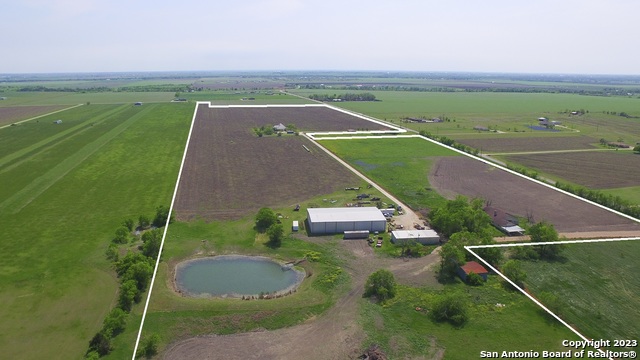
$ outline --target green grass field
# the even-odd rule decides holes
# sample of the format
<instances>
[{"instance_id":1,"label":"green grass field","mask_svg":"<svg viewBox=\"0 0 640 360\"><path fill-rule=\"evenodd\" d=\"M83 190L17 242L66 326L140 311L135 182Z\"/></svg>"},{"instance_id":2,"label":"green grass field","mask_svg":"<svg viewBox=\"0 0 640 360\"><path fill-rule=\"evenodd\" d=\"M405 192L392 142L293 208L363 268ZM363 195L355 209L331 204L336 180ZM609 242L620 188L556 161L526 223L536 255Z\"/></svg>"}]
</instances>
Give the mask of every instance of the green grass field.
<instances>
[{"instance_id":1,"label":"green grass field","mask_svg":"<svg viewBox=\"0 0 640 360\"><path fill-rule=\"evenodd\" d=\"M341 140L328 140L320 141L320 144L330 150L397 197L407 205L414 209L430 208L441 204L446 200L429 187L428 174L433 161L440 156L456 156L460 154L420 138L363 139Z\"/></svg>"},{"instance_id":2,"label":"green grass field","mask_svg":"<svg viewBox=\"0 0 640 360\"><path fill-rule=\"evenodd\" d=\"M153 104L140 107L113 105L94 105L84 106L19 126L0 129L0 181L3 185L0 191L1 225L4 240L0 244L0 319L0 346L4 357L27 359L55 358L60 359L79 358L86 351L89 341L101 326L103 318L114 304L118 283L104 254L114 232L124 219L144 214L151 216L158 205L170 202L194 106L185 104ZM52 120L64 118L63 124L53 125ZM128 327L136 328L133 319Z\"/></svg>"},{"instance_id":3,"label":"green grass field","mask_svg":"<svg viewBox=\"0 0 640 360\"><path fill-rule=\"evenodd\" d=\"M522 262L523 268L527 273L526 285L534 296L544 291L557 295L563 305L559 315L588 338L603 339L638 339L638 325L640 321L640 280L637 275L637 260L640 255L640 241L622 241L620 242L570 244L563 254L565 259L552 262L541 261L535 262Z\"/></svg>"},{"instance_id":4,"label":"green grass field","mask_svg":"<svg viewBox=\"0 0 640 360\"><path fill-rule=\"evenodd\" d=\"M458 291L470 302L470 320L461 328L457 328L448 323L436 323L429 317L428 312L434 299L441 291L435 290L400 287L397 296L383 306L365 300L361 300L361 322L367 334L366 344L379 344L391 359L420 358L439 358L436 354L443 353L443 359L473 359L480 358L480 351L562 351L561 341L565 339L578 340L577 336L557 321L550 321L541 316L537 305L517 292L506 290L497 277L492 276L487 283L479 287L472 287L458 282L446 286L446 292ZM424 310L416 311L417 306ZM497 307L498 303L506 306Z\"/></svg>"}]
</instances>

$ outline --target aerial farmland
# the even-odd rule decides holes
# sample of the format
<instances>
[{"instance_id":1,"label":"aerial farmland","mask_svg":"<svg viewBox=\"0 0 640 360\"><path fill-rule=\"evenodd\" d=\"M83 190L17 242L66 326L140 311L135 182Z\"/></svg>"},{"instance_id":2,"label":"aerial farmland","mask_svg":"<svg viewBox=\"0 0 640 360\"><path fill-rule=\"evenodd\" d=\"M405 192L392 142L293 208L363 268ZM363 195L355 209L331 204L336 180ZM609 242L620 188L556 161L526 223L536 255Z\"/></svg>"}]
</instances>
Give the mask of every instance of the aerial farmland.
<instances>
[{"instance_id":1,"label":"aerial farmland","mask_svg":"<svg viewBox=\"0 0 640 360\"><path fill-rule=\"evenodd\" d=\"M68 344L60 359L82 354L117 359L138 355L170 359L223 358L352 358L375 353L389 358L474 359L483 350L497 351L507 345L519 350L562 351L561 339L578 340L583 330L591 337L600 336L597 324L578 321L589 314L589 308L558 312L574 325L572 329L548 318L533 301L508 286L495 274L483 285L470 286L457 277L445 278L442 251L448 243L457 243L458 236L443 237L438 245L392 244L390 233L376 234L375 241L342 239L341 235L311 235L306 228L306 209L363 206L393 209L388 230L433 227L431 213L461 199L503 209L521 220L526 229L539 222L552 224L562 240L638 238L640 229L637 219L554 188L553 181L568 181L596 190L614 191L638 187L633 149L617 150L602 145L601 138L633 142L636 128L627 126L636 113L630 100L614 98L612 104L629 104L629 118L593 111L578 118L563 111L582 104L582 99L557 95L576 104L563 104L552 94L543 94L523 115L514 110L527 99L524 94L482 94L481 103L492 98L503 108L473 110L467 102L457 114L451 109L470 94L376 91L377 101L333 101L319 105L307 97L324 89L295 89L295 77L288 81L175 78L171 86L204 85L197 92L180 92L180 102L167 93L62 93L56 106L49 93L36 108L33 93L24 109L15 108L20 98L0 109L4 121L0 176L4 178L0 206L7 215L2 224L14 242L3 242L5 285L1 293L6 300L2 333L11 333L20 320L27 325L0 343L10 357L39 358L62 341ZM265 258L305 275L283 292L256 290L256 294L214 296L186 291L182 268L223 255L241 258ZM555 262L522 260L531 280L523 283L534 295L554 288L545 278L565 262L583 269L591 269L575 245ZM398 284L393 299L363 298L370 274L381 269L390 270ZM456 294L468 307L464 327L431 316L440 300ZM143 259L146 279L128 303L125 297L128 262ZM548 114L557 110L565 127L557 132L534 132L527 127L537 114ZM270 232L261 230L256 216L265 209L272 211L283 232L280 244L273 245ZM626 263L639 251L638 242L628 241L624 257L617 252L623 275L632 270ZM511 239L492 227L481 234L491 241L528 243L528 236ZM627 307L610 308L607 317L624 321ZM29 350L34 344L11 340L27 336L46 345L41 351ZM499 269L518 252L505 249L496 264ZM20 260L45 251L50 255L27 266ZM117 315L127 320L123 328L106 328ZM607 288L597 300L605 303L616 292ZM74 301L86 286L96 295ZM637 282L624 282L629 294L638 293ZM472 340L463 348L456 345L460 335ZM444 120L440 122L409 122L406 118ZM52 308L48 324L35 325ZM478 124L488 125L492 132L472 130ZM563 297L585 295L562 289ZM606 273L601 281L614 281L616 274ZM166 223L155 221L164 208L165 214ZM22 231L34 222L40 225L30 232ZM489 340L481 335L488 331L497 335ZM529 171L539 172L534 180L527 177ZM610 128L598 119L612 119ZM77 307L87 310L68 316ZM533 350L529 339L538 338ZM559 274L571 272L561 266ZM158 87L154 82L139 86Z\"/></svg>"}]
</instances>

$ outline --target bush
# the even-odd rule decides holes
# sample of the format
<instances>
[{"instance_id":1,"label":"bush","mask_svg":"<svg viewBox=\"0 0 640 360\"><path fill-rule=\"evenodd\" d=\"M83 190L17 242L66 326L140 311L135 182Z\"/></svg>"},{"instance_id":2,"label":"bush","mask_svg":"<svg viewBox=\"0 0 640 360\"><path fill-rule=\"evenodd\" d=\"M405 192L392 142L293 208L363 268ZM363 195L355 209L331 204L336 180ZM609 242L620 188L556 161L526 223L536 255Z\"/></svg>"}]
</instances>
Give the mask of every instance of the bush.
<instances>
[{"instance_id":1,"label":"bush","mask_svg":"<svg viewBox=\"0 0 640 360\"><path fill-rule=\"evenodd\" d=\"M365 287L364 297L368 297L375 296L378 300L383 301L394 297L396 293L396 284L394 276L389 270L384 269L380 269L370 275L366 282Z\"/></svg>"},{"instance_id":2,"label":"bush","mask_svg":"<svg viewBox=\"0 0 640 360\"><path fill-rule=\"evenodd\" d=\"M483 285L484 281L484 279L479 275L474 272L470 272L467 276L466 281L469 285L476 286L478 286Z\"/></svg>"},{"instance_id":3,"label":"bush","mask_svg":"<svg viewBox=\"0 0 640 360\"><path fill-rule=\"evenodd\" d=\"M158 350L158 343L160 342L160 338L158 334L154 334L149 337L145 339L141 345L140 349L138 351L137 357L143 357L150 358L157 354Z\"/></svg>"},{"instance_id":4,"label":"bush","mask_svg":"<svg viewBox=\"0 0 640 360\"><path fill-rule=\"evenodd\" d=\"M166 207L161 205L156 208L156 214L153 221L153 225L156 227L163 227L167 223L167 219L169 216L169 207ZM173 214L169 220L169 224L175 221Z\"/></svg>"},{"instance_id":5,"label":"bush","mask_svg":"<svg viewBox=\"0 0 640 360\"><path fill-rule=\"evenodd\" d=\"M282 225L280 224L273 224L268 228L266 232L269 238L269 240L267 244L269 247L276 248L281 246L282 241L284 234L284 230Z\"/></svg>"},{"instance_id":6,"label":"bush","mask_svg":"<svg viewBox=\"0 0 640 360\"><path fill-rule=\"evenodd\" d=\"M256 228L260 231L264 231L277 222L277 217L275 213L272 209L268 208L261 208L256 216Z\"/></svg>"},{"instance_id":7,"label":"bush","mask_svg":"<svg viewBox=\"0 0 640 360\"><path fill-rule=\"evenodd\" d=\"M128 242L130 234L129 230L125 227L123 226L119 228L118 228L115 233L115 237L113 238L113 242L117 244L125 244Z\"/></svg>"},{"instance_id":8,"label":"bush","mask_svg":"<svg viewBox=\"0 0 640 360\"><path fill-rule=\"evenodd\" d=\"M140 228L145 229L149 227L151 222L150 218L148 216L144 215L140 215L138 220L138 224Z\"/></svg>"},{"instance_id":9,"label":"bush","mask_svg":"<svg viewBox=\"0 0 640 360\"><path fill-rule=\"evenodd\" d=\"M469 319L469 303L464 294L460 293L449 293L437 297L430 312L432 319L438 322L448 322L457 327L463 326Z\"/></svg>"}]
</instances>

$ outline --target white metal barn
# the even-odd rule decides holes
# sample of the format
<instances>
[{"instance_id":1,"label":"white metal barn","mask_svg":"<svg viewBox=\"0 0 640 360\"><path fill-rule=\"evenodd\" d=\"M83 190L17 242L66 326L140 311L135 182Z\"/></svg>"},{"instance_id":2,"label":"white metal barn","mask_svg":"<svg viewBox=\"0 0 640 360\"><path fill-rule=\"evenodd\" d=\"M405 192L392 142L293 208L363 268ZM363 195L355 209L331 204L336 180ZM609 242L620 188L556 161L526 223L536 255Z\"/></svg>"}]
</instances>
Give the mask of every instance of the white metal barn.
<instances>
[{"instance_id":1,"label":"white metal barn","mask_svg":"<svg viewBox=\"0 0 640 360\"><path fill-rule=\"evenodd\" d=\"M424 245L434 244L438 244L440 242L440 238L438 234L433 230L397 230L392 232L391 242L395 244L399 242L401 243L405 241L414 241L420 243Z\"/></svg>"},{"instance_id":2,"label":"white metal barn","mask_svg":"<svg viewBox=\"0 0 640 360\"><path fill-rule=\"evenodd\" d=\"M380 210L375 207L344 207L340 208L307 208L309 230L311 234L329 234L342 233L345 231L362 231L367 230L371 232L385 232L387 224L386 219Z\"/></svg>"}]
</instances>

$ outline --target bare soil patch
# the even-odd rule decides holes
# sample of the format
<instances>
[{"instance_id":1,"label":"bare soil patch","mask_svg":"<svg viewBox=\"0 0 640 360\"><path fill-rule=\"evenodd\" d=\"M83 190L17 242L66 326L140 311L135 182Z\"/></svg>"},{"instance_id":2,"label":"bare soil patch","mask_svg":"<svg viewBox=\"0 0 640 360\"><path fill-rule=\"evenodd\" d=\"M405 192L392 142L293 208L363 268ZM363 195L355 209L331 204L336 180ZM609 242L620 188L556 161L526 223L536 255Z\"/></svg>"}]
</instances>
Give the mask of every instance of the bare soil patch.
<instances>
[{"instance_id":1,"label":"bare soil patch","mask_svg":"<svg viewBox=\"0 0 640 360\"><path fill-rule=\"evenodd\" d=\"M328 131L381 126L328 108L311 107L307 108L210 108L206 105L200 105L196 117L175 205L178 220L201 218L206 220L239 218L265 206L289 206L318 195L332 193L359 180L356 176L303 136L291 135L257 137L251 128L272 124L295 124L300 130Z\"/></svg>"},{"instance_id":2,"label":"bare soil patch","mask_svg":"<svg viewBox=\"0 0 640 360\"><path fill-rule=\"evenodd\" d=\"M459 194L472 198L479 197L491 202L493 206L501 208L508 212L520 216L532 215L535 222L545 220L553 224L559 232L570 232L635 231L640 232L640 224L605 210L497 168L467 157L443 157L433 166L429 176L429 181L433 188L446 198L452 198Z\"/></svg>"},{"instance_id":3,"label":"bare soil patch","mask_svg":"<svg viewBox=\"0 0 640 360\"><path fill-rule=\"evenodd\" d=\"M497 137L476 139L461 139L456 141L480 150L484 153L489 152L513 152L536 151L578 150L579 149L591 149L597 147L591 144L597 144L599 140L586 136L565 136L561 137L538 137L516 138L501 138Z\"/></svg>"},{"instance_id":4,"label":"bare soil patch","mask_svg":"<svg viewBox=\"0 0 640 360\"><path fill-rule=\"evenodd\" d=\"M36 116L45 114L65 108L65 106L16 106L12 107L0 107L0 126L10 124L19 121L28 119Z\"/></svg>"},{"instance_id":5,"label":"bare soil patch","mask_svg":"<svg viewBox=\"0 0 640 360\"><path fill-rule=\"evenodd\" d=\"M628 151L605 151L603 152L565 153L518 155L510 155L505 157L510 161L565 179L571 182L595 189L607 189L636 186L640 185L640 156L632 154Z\"/></svg>"}]
</instances>

